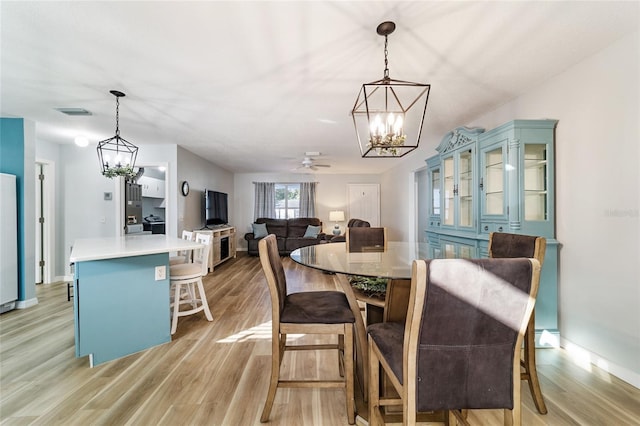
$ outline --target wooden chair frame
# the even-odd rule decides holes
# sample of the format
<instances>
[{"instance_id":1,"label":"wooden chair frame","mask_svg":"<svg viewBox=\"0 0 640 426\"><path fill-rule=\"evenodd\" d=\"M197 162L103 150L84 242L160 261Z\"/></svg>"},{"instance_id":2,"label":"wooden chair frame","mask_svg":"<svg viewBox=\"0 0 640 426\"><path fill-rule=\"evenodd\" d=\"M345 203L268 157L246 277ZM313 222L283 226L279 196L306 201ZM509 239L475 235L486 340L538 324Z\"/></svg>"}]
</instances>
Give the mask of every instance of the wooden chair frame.
<instances>
[{"instance_id":1,"label":"wooden chair frame","mask_svg":"<svg viewBox=\"0 0 640 426\"><path fill-rule=\"evenodd\" d=\"M523 353L521 363L522 370L521 375L521 380L527 381L536 408L540 414L547 414L548 411L543 397L537 373L535 350L535 308L532 313L525 333ZM536 237L533 256L539 262L541 267L543 266L546 250L546 239L542 237ZM489 257L494 258L492 250L495 233L492 232L489 237Z\"/></svg>"},{"instance_id":2,"label":"wooden chair frame","mask_svg":"<svg viewBox=\"0 0 640 426\"><path fill-rule=\"evenodd\" d=\"M268 244L276 245L275 235L269 235L259 241L258 247L261 264L268 284L271 299L272 311L272 350L271 371L269 388L260 421L267 422L271 412L277 389L282 388L344 388L346 396L346 409L349 424L355 424L354 371L354 322L332 324L312 323L284 323L280 321L280 299L276 275L272 267L269 257ZM285 351L312 350L323 350L326 349L338 349L338 368L343 380L284 380L280 378L280 370ZM325 334L338 336L338 344L286 345L287 334Z\"/></svg>"}]
</instances>

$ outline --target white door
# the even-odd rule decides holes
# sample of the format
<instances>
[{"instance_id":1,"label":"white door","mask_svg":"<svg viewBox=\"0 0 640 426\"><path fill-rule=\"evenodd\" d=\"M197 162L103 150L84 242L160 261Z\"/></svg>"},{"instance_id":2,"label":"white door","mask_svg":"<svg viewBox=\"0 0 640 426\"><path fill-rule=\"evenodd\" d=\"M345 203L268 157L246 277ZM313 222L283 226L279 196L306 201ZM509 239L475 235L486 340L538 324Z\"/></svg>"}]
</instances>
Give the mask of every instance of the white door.
<instances>
[{"instance_id":1,"label":"white door","mask_svg":"<svg viewBox=\"0 0 640 426\"><path fill-rule=\"evenodd\" d=\"M380 226L380 188L379 184L348 184L348 204L349 210L348 215L349 219L355 218L364 220L369 222L373 228Z\"/></svg>"},{"instance_id":2,"label":"white door","mask_svg":"<svg viewBox=\"0 0 640 426\"><path fill-rule=\"evenodd\" d=\"M44 251L44 235L43 231L44 217L43 205L42 201L43 197L43 183L44 175L42 164L36 163L35 172L35 217L36 221L35 226L35 283L40 285L43 281Z\"/></svg>"}]
</instances>

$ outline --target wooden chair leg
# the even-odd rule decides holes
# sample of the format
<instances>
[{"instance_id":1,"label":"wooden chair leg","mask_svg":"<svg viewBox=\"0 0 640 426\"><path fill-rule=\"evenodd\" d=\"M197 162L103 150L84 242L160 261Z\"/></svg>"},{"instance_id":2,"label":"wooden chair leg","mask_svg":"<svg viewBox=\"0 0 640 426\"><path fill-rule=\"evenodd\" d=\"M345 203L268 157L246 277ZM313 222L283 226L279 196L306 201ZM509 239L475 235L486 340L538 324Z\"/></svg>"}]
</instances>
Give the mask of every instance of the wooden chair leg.
<instances>
[{"instance_id":1,"label":"wooden chair leg","mask_svg":"<svg viewBox=\"0 0 640 426\"><path fill-rule=\"evenodd\" d=\"M344 366L345 360L345 346L344 342L345 336L343 335L339 335L338 338L338 361L339 375L344 378L345 370L345 364Z\"/></svg>"},{"instance_id":2,"label":"wooden chair leg","mask_svg":"<svg viewBox=\"0 0 640 426\"><path fill-rule=\"evenodd\" d=\"M535 317L533 311L531 317L526 329L524 339L524 359L523 363L524 371L521 375L521 380L527 380L535 406L540 414L547 414L547 409L541 390L536 368L535 347Z\"/></svg>"},{"instance_id":3,"label":"wooden chair leg","mask_svg":"<svg viewBox=\"0 0 640 426\"><path fill-rule=\"evenodd\" d=\"M180 284L174 284L174 288L173 307L172 313L171 332L170 330L171 335L175 334L177 327L179 311L180 300L181 286Z\"/></svg>"},{"instance_id":4,"label":"wooden chair leg","mask_svg":"<svg viewBox=\"0 0 640 426\"><path fill-rule=\"evenodd\" d=\"M261 416L260 421L264 423L269 421L269 418L277 390L279 379L281 362L283 358L284 349L286 342L286 334L281 335L279 334L277 339L274 338L272 344L272 351L271 372L269 388Z\"/></svg>"},{"instance_id":5,"label":"wooden chair leg","mask_svg":"<svg viewBox=\"0 0 640 426\"><path fill-rule=\"evenodd\" d=\"M337 279L338 283L344 292L355 318L355 329L354 333L356 344L356 370L363 394L364 401L367 402L368 396L368 362L367 339L366 329L356 297L347 278L342 274L338 274Z\"/></svg>"},{"instance_id":6,"label":"wooden chair leg","mask_svg":"<svg viewBox=\"0 0 640 426\"><path fill-rule=\"evenodd\" d=\"M347 410L348 422L350 425L355 424L355 412L354 379L354 324L345 324L345 331L343 336L342 334L344 345L344 367L345 389L347 402L346 406Z\"/></svg>"},{"instance_id":7,"label":"wooden chair leg","mask_svg":"<svg viewBox=\"0 0 640 426\"><path fill-rule=\"evenodd\" d=\"M202 279L199 278L197 284L201 303L205 313L205 315L208 321L213 321L213 318L209 308L206 296L203 285Z\"/></svg>"},{"instance_id":8,"label":"wooden chair leg","mask_svg":"<svg viewBox=\"0 0 640 426\"><path fill-rule=\"evenodd\" d=\"M371 426L379 424L379 416L380 410L379 406L380 396L380 368L379 361L372 348L373 343L369 338L369 346L368 357L369 365L367 366L369 383L368 389L369 425Z\"/></svg>"}]
</instances>

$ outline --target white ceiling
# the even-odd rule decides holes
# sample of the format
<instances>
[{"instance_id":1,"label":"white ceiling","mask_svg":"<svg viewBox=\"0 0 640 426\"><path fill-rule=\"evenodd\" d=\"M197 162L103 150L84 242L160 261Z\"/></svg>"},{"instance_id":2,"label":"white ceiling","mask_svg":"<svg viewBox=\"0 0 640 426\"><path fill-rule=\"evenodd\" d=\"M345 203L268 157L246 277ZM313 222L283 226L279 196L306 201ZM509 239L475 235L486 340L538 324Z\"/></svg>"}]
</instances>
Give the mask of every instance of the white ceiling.
<instances>
[{"instance_id":1,"label":"white ceiling","mask_svg":"<svg viewBox=\"0 0 640 426\"><path fill-rule=\"evenodd\" d=\"M333 167L318 169L317 173L378 173L398 163L396 159L361 159L350 114L361 84L383 78L383 38L375 33L378 23L391 19L398 26L389 39L389 70L392 78L427 83L432 86L421 145L435 146L444 133L478 115L503 104L639 28L639 2L451 2L447 1L393 2L346 1L336 2L277 1L189 2L170 1L116 2L12 2L1 0L1 77L0 96L2 116L26 117L36 122L37 139L58 143L71 143L76 135L87 135L93 145L115 134L115 99L108 91L114 89L126 93L120 104L120 135L144 150L146 144L175 143L231 172L287 172L300 164L306 151L321 151L319 162ZM79 107L94 113L87 117L69 117L55 110L62 107Z\"/></svg>"}]
</instances>

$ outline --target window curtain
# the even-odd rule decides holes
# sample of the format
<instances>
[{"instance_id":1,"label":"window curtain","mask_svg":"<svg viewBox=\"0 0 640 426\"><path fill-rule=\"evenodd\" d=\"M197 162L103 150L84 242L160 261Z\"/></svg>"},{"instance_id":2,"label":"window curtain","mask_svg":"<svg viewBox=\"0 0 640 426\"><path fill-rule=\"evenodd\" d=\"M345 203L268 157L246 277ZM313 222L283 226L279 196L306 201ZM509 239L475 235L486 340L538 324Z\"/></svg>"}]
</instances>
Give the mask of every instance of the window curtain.
<instances>
[{"instance_id":1,"label":"window curtain","mask_svg":"<svg viewBox=\"0 0 640 426\"><path fill-rule=\"evenodd\" d=\"M302 182L300 185L300 217L315 217L316 184L316 182Z\"/></svg>"},{"instance_id":2,"label":"window curtain","mask_svg":"<svg viewBox=\"0 0 640 426\"><path fill-rule=\"evenodd\" d=\"M258 218L276 218L275 199L275 183L265 182L254 182L255 188L254 220Z\"/></svg>"}]
</instances>

